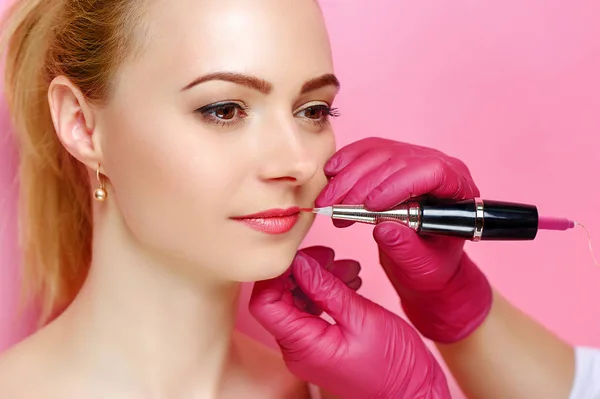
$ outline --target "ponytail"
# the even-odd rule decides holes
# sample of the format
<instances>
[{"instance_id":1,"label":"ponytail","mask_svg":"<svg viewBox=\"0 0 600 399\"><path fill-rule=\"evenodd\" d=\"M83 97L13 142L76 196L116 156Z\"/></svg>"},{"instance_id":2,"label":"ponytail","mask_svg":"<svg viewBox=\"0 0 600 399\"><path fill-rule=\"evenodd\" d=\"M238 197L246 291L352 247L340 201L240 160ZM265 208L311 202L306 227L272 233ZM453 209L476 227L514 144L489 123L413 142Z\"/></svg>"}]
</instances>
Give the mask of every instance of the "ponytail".
<instances>
[{"instance_id":1,"label":"ponytail","mask_svg":"<svg viewBox=\"0 0 600 399\"><path fill-rule=\"evenodd\" d=\"M53 77L48 68L48 53L54 41L56 22L61 12L61 0L17 0L7 13L3 25L2 49L5 60L4 88L19 151L19 242L23 253L22 271L26 298L39 300L41 304L40 324L46 323L55 312L69 303L80 288L87 273L91 256L91 202L89 182L85 168L68 154L59 141L55 133L47 98L49 83Z\"/></svg>"}]
</instances>

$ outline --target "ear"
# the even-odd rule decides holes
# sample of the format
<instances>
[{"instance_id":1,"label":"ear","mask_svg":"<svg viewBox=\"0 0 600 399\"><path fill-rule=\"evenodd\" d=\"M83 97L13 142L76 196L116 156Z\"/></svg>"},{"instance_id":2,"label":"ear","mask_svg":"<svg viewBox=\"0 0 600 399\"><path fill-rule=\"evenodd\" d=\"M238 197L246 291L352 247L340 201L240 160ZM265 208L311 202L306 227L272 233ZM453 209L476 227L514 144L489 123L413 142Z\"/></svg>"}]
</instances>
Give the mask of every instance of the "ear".
<instances>
[{"instance_id":1,"label":"ear","mask_svg":"<svg viewBox=\"0 0 600 399\"><path fill-rule=\"evenodd\" d=\"M48 98L52 119L57 136L67 151L75 158L93 170L95 170L102 161L102 154L99 137L95 132L95 116L93 108L89 105L82 93L69 79L63 76L58 76L51 82L48 92Z\"/></svg>"}]
</instances>

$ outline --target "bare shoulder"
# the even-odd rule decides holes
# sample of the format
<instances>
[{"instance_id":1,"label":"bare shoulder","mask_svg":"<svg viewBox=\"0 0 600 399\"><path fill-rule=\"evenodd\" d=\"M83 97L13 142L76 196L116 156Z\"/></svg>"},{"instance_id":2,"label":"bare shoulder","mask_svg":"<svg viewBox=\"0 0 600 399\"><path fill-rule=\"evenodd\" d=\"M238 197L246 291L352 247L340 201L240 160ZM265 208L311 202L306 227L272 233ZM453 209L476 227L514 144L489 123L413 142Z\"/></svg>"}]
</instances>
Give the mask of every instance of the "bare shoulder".
<instances>
[{"instance_id":1,"label":"bare shoulder","mask_svg":"<svg viewBox=\"0 0 600 399\"><path fill-rule=\"evenodd\" d=\"M264 387L263 395L274 398L285 399L306 399L310 398L310 394L308 384L292 375L287 368L280 352L269 347L241 333L237 332L234 336L234 342L236 346L240 363L244 370L260 387Z\"/></svg>"},{"instance_id":2,"label":"bare shoulder","mask_svg":"<svg viewBox=\"0 0 600 399\"><path fill-rule=\"evenodd\" d=\"M35 397L41 393L37 391L38 383L33 384L32 381L38 381L40 360L39 355L35 353L35 339L28 338L23 341L10 348L6 351L0 354L0 398L12 398L17 399Z\"/></svg>"},{"instance_id":3,"label":"bare shoulder","mask_svg":"<svg viewBox=\"0 0 600 399\"><path fill-rule=\"evenodd\" d=\"M57 355L63 351L60 347L60 343L53 329L46 326L7 350L0 355L0 398L22 399L37 398L47 398L50 392L56 397L66 398L71 397L65 389L64 378L60 378L64 373Z\"/></svg>"}]
</instances>

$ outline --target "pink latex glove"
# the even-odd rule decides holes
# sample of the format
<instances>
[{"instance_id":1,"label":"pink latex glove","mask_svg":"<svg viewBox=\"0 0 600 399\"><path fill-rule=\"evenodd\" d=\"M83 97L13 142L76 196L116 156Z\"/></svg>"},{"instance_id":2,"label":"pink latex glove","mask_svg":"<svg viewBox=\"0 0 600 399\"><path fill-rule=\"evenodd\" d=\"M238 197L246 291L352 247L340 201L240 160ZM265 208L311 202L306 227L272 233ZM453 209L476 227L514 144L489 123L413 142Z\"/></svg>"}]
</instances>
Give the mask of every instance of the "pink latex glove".
<instances>
[{"instance_id":1,"label":"pink latex glove","mask_svg":"<svg viewBox=\"0 0 600 399\"><path fill-rule=\"evenodd\" d=\"M437 362L414 329L397 316L356 293L328 271L315 259L300 250L292 265L292 272L298 285L308 297L335 320L334 326L321 318L307 313L295 306L288 278L284 277L255 283L250 303L250 312L274 337L279 345L286 364L290 371L300 379L313 383L333 394L345 399L431 399L451 398L445 377Z\"/></svg>"},{"instance_id":2,"label":"pink latex glove","mask_svg":"<svg viewBox=\"0 0 600 399\"><path fill-rule=\"evenodd\" d=\"M379 248L380 262L400 297L404 311L414 325L424 336L441 343L451 343L465 338L481 324L489 312L492 300L491 287L483 274L464 252L464 240L444 237L420 237L409 228L394 222L386 222L375 226L373 234ZM335 204L362 204L373 210L385 210L411 198L429 195L434 197L461 200L479 196L479 192L466 166L461 161L432 149L379 138L369 138L351 144L337 152L325 166L325 172L331 179L316 201L316 206L325 206ZM346 227L352 223L336 221L336 227Z\"/></svg>"}]
</instances>

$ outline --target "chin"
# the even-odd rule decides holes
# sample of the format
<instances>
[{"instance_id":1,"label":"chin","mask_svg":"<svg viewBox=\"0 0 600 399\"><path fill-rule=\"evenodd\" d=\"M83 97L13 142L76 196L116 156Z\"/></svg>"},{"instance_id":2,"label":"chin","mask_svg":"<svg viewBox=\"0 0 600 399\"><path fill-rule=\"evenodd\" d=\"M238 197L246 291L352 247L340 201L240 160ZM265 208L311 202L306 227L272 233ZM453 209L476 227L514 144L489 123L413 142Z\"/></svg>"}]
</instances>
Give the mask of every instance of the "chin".
<instances>
[{"instance_id":1,"label":"chin","mask_svg":"<svg viewBox=\"0 0 600 399\"><path fill-rule=\"evenodd\" d=\"M279 276L289 269L298 249L297 245L292 246L284 245L275 248L267 246L257 249L246 254L243 258L246 264L245 274L242 278L242 282L251 282L271 279Z\"/></svg>"}]
</instances>

